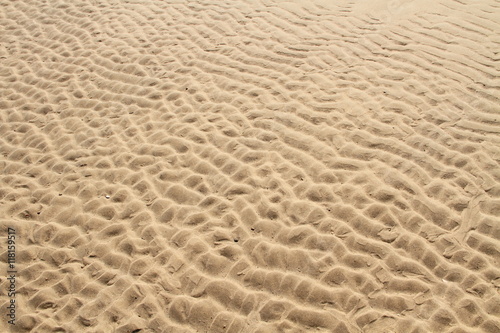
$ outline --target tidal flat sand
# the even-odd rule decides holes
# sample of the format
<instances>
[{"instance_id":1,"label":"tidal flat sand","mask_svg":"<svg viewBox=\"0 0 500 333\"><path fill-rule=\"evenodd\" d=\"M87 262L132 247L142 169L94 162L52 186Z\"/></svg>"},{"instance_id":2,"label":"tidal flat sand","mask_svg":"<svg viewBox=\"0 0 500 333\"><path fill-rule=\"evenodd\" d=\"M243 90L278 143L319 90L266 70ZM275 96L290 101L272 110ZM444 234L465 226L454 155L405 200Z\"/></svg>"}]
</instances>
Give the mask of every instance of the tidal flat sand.
<instances>
[{"instance_id":1,"label":"tidal flat sand","mask_svg":"<svg viewBox=\"0 0 500 333\"><path fill-rule=\"evenodd\" d=\"M304 332L499 333L500 325L500 2L488 0L340 1L210 0L181 1L139 0L0 0L0 332L90 332L101 333L212 332L243 333Z\"/></svg>"}]
</instances>

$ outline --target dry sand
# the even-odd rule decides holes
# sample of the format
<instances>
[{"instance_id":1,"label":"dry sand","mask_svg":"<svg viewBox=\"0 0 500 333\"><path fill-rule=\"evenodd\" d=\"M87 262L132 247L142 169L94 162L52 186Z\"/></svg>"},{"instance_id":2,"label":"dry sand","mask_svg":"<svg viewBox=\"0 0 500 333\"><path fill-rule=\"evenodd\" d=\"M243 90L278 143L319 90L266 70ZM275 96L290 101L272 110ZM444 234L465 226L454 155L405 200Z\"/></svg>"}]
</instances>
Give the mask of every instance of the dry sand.
<instances>
[{"instance_id":1,"label":"dry sand","mask_svg":"<svg viewBox=\"0 0 500 333\"><path fill-rule=\"evenodd\" d=\"M264 1L0 0L0 129L1 331L24 332L414 332L500 332L500 118L499 99L500 3L496 1ZM15 297L8 297L7 228L15 229ZM15 300L15 326L7 324L10 298Z\"/></svg>"}]
</instances>

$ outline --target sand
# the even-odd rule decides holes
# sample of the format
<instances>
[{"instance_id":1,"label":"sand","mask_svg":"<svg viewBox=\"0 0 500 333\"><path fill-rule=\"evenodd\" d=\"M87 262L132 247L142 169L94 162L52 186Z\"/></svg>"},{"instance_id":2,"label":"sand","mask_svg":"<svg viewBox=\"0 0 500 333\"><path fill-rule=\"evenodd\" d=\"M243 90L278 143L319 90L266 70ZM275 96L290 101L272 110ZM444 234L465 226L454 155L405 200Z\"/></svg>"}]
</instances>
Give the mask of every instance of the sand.
<instances>
[{"instance_id":1,"label":"sand","mask_svg":"<svg viewBox=\"0 0 500 333\"><path fill-rule=\"evenodd\" d=\"M0 255L0 331L21 332L405 332L500 332L500 112L499 101L500 3L496 1L425 0L409 1L260 1L58 0L1 0L0 5ZM7 323L13 312L16 325ZM15 311L7 309L14 299ZM12 284L16 295L7 293Z\"/></svg>"}]
</instances>

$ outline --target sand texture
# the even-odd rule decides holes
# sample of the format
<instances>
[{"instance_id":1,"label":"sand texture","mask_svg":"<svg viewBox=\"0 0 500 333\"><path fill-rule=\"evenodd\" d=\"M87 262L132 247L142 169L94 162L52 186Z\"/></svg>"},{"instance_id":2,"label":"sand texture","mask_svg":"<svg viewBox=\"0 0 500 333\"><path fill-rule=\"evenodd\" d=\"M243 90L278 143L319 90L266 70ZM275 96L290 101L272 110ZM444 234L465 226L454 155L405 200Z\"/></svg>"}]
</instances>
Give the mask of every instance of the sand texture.
<instances>
[{"instance_id":1,"label":"sand texture","mask_svg":"<svg viewBox=\"0 0 500 333\"><path fill-rule=\"evenodd\" d=\"M125 333L176 332L304 332L499 333L500 325L500 2L487 0L341 1L206 0L186 1L134 0L0 0L0 332L110 332ZM16 326L7 324L7 228L16 230Z\"/></svg>"}]
</instances>

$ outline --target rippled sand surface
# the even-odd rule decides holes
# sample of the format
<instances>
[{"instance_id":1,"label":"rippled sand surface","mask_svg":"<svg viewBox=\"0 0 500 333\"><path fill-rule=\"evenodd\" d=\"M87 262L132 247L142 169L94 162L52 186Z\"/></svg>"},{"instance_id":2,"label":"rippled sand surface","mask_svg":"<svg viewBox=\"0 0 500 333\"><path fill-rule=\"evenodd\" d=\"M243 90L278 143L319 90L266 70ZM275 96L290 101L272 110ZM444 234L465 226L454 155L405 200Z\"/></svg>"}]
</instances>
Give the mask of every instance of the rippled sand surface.
<instances>
[{"instance_id":1,"label":"rippled sand surface","mask_svg":"<svg viewBox=\"0 0 500 333\"><path fill-rule=\"evenodd\" d=\"M1 235L0 328L16 332L264 332L351 332L452 333L500 332L500 112L499 101L500 3L496 1L423 0L407 1L257 1L61 0L57 1L0 0L0 222ZM8 289L6 240L8 227L16 230L16 326L7 324Z\"/></svg>"}]
</instances>

